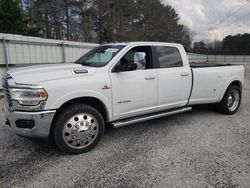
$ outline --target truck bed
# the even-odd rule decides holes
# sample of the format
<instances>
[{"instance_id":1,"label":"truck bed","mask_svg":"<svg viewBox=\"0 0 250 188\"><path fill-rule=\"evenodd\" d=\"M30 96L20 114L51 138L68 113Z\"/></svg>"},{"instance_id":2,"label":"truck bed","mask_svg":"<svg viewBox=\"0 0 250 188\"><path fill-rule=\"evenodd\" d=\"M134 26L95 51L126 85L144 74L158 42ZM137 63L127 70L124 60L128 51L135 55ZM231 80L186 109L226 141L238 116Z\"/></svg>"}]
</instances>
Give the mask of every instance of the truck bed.
<instances>
[{"instance_id":1,"label":"truck bed","mask_svg":"<svg viewBox=\"0 0 250 188\"><path fill-rule=\"evenodd\" d=\"M210 63L204 62L190 62L190 67L193 68L199 68L214 67L229 66L235 66L235 64L223 63L225 64L220 63L216 63L208 62Z\"/></svg>"},{"instance_id":2,"label":"truck bed","mask_svg":"<svg viewBox=\"0 0 250 188\"><path fill-rule=\"evenodd\" d=\"M196 104L209 103L214 103L219 102L222 98L227 88L231 82L236 81L241 81L243 84L244 76L244 66L240 65L233 64L229 64L223 63L225 64L213 63L205 63L207 62L201 63L195 63L191 62L190 65L192 71L193 79L193 83L191 95L189 102L190 105Z\"/></svg>"}]
</instances>

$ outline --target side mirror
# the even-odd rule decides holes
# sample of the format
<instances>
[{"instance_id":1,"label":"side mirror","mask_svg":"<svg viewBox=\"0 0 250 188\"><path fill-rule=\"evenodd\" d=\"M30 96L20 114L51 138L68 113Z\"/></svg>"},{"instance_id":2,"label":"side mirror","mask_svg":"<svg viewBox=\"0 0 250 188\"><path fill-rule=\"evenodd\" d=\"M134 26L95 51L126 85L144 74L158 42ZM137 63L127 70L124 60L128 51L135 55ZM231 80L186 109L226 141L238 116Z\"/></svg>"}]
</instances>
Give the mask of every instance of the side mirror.
<instances>
[{"instance_id":1,"label":"side mirror","mask_svg":"<svg viewBox=\"0 0 250 188\"><path fill-rule=\"evenodd\" d=\"M146 53L144 52L135 52L134 57L134 61L136 65L137 63L137 68L140 69L145 69L146 65Z\"/></svg>"}]
</instances>

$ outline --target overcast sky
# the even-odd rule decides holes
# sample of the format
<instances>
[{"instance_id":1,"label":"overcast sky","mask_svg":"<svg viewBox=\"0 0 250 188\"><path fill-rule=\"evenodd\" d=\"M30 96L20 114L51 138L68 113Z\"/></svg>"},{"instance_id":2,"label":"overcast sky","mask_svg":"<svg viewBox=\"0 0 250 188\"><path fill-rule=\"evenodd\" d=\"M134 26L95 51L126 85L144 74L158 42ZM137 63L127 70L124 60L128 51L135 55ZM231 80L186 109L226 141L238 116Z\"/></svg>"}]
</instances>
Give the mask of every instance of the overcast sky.
<instances>
[{"instance_id":1,"label":"overcast sky","mask_svg":"<svg viewBox=\"0 0 250 188\"><path fill-rule=\"evenodd\" d=\"M250 0L161 0L164 2L172 6L178 12L181 19L181 22L190 28L193 34L193 39L194 41L210 39L211 40L218 39L222 39L226 36L230 34L244 33L246 32L250 33Z\"/></svg>"}]
</instances>

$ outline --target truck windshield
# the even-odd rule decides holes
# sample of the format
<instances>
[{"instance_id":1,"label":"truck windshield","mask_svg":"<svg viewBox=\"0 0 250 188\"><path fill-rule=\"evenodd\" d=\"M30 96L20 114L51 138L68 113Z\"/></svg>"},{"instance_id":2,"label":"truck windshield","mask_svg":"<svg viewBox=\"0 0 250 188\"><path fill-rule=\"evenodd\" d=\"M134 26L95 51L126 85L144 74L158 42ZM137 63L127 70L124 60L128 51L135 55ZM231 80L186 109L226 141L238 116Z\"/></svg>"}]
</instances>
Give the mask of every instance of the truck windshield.
<instances>
[{"instance_id":1,"label":"truck windshield","mask_svg":"<svg viewBox=\"0 0 250 188\"><path fill-rule=\"evenodd\" d=\"M107 45L103 46L100 46L95 48L88 52L76 61L75 63L80 64L81 64L84 66L98 67L102 67L106 65L112 60L115 55L123 49L125 45Z\"/></svg>"}]
</instances>

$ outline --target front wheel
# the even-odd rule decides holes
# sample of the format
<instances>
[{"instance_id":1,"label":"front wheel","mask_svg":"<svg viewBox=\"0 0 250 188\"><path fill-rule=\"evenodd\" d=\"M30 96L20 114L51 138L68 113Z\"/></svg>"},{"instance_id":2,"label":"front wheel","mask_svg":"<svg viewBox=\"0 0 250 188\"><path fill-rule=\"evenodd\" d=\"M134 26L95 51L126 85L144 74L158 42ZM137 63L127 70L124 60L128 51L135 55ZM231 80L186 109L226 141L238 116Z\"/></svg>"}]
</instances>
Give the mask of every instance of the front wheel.
<instances>
[{"instance_id":1,"label":"front wheel","mask_svg":"<svg viewBox=\"0 0 250 188\"><path fill-rule=\"evenodd\" d=\"M217 104L218 110L222 113L230 115L236 113L238 110L240 106L241 100L241 91L239 87L234 85L230 85L232 86L229 86L221 102Z\"/></svg>"},{"instance_id":2,"label":"front wheel","mask_svg":"<svg viewBox=\"0 0 250 188\"><path fill-rule=\"evenodd\" d=\"M104 121L102 116L99 111L91 106L83 104L77 104L68 107L63 110L58 116L55 121L54 138L55 142L60 149L65 152L71 154L78 154L89 151L97 145L103 135L104 131Z\"/></svg>"}]
</instances>

